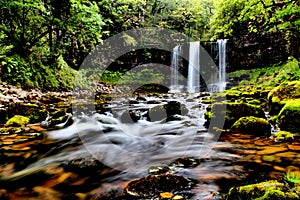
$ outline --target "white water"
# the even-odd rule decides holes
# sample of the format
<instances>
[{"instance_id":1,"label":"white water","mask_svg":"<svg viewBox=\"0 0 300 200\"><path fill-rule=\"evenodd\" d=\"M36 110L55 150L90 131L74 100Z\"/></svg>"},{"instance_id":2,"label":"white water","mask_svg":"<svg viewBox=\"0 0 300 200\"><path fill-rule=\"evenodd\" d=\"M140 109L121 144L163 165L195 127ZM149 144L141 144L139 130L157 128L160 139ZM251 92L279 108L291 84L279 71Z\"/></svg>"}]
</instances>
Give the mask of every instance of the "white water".
<instances>
[{"instance_id":1,"label":"white water","mask_svg":"<svg viewBox=\"0 0 300 200\"><path fill-rule=\"evenodd\" d=\"M176 93L181 92L182 87L183 86L179 85L179 74L180 60L180 56L182 53L181 47L182 46L178 45L173 49L172 55L171 70L171 81L170 92L172 93Z\"/></svg>"},{"instance_id":2,"label":"white water","mask_svg":"<svg viewBox=\"0 0 300 200\"><path fill-rule=\"evenodd\" d=\"M221 39L217 40L217 41L219 52L219 78L218 87L218 91L224 91L226 88L226 47L227 39Z\"/></svg>"},{"instance_id":3,"label":"white water","mask_svg":"<svg viewBox=\"0 0 300 200\"><path fill-rule=\"evenodd\" d=\"M201 91L200 90L200 42L198 41L196 42L190 42L189 55L188 77L187 86L187 90L189 93L193 93Z\"/></svg>"}]
</instances>

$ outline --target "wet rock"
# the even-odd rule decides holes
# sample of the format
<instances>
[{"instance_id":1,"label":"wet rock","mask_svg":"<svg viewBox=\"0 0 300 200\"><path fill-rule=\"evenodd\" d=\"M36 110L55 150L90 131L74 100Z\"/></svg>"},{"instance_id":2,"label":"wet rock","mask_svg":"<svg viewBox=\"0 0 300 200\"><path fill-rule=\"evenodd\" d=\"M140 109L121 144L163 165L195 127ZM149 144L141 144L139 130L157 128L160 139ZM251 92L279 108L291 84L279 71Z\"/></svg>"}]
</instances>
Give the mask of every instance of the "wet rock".
<instances>
[{"instance_id":1,"label":"wet rock","mask_svg":"<svg viewBox=\"0 0 300 200\"><path fill-rule=\"evenodd\" d=\"M299 190L296 192L291 189L287 188L284 183L281 183L277 181L265 181L267 182L263 182L255 184L231 188L228 194L227 200L228 199L243 199L247 200L258 199L276 199L280 200L287 199L293 200L291 199L299 199Z\"/></svg>"},{"instance_id":2,"label":"wet rock","mask_svg":"<svg viewBox=\"0 0 300 200\"><path fill-rule=\"evenodd\" d=\"M248 117L242 117L233 124L231 128L233 131L241 133L252 134L259 136L270 135L271 131L271 126L269 122L266 119L250 116Z\"/></svg>"},{"instance_id":3,"label":"wet rock","mask_svg":"<svg viewBox=\"0 0 300 200\"><path fill-rule=\"evenodd\" d=\"M20 102L21 103L16 103L8 107L8 116L19 115L27 116L30 120L30 123L35 123L43 121L47 116L47 110L40 105L37 104Z\"/></svg>"},{"instance_id":4,"label":"wet rock","mask_svg":"<svg viewBox=\"0 0 300 200\"><path fill-rule=\"evenodd\" d=\"M13 126L17 127L24 126L28 124L30 120L28 117L26 117L19 115L15 115L15 116L11 118L6 122L6 126Z\"/></svg>"},{"instance_id":5,"label":"wet rock","mask_svg":"<svg viewBox=\"0 0 300 200\"><path fill-rule=\"evenodd\" d=\"M130 182L125 189L125 191L128 195L141 198L157 198L162 197L161 194L176 195L180 195L186 198L190 198L193 195L191 191L192 187L195 185L195 181L185 177L169 174L162 174L158 175L154 175L143 178Z\"/></svg>"},{"instance_id":6,"label":"wet rock","mask_svg":"<svg viewBox=\"0 0 300 200\"><path fill-rule=\"evenodd\" d=\"M72 117L72 114L68 113L66 113L65 109L59 109L52 112L50 114L46 119L46 120L41 123L41 126L47 128L51 128L55 129L64 128L71 125L74 121Z\"/></svg>"},{"instance_id":7,"label":"wet rock","mask_svg":"<svg viewBox=\"0 0 300 200\"><path fill-rule=\"evenodd\" d=\"M293 100L287 101L286 105L284 106L278 115L277 122L280 129L284 131L288 131L294 133L300 133L300 125L299 127L300 121L300 99L296 99L298 100Z\"/></svg>"},{"instance_id":8,"label":"wet rock","mask_svg":"<svg viewBox=\"0 0 300 200\"><path fill-rule=\"evenodd\" d=\"M0 189L0 199L3 200L9 200L10 199L8 194L7 190L3 189Z\"/></svg>"},{"instance_id":9,"label":"wet rock","mask_svg":"<svg viewBox=\"0 0 300 200\"><path fill-rule=\"evenodd\" d=\"M199 165L201 161L201 160L193 158L179 158L177 159L170 164L172 166L174 166L186 168L193 168Z\"/></svg>"},{"instance_id":10,"label":"wet rock","mask_svg":"<svg viewBox=\"0 0 300 200\"><path fill-rule=\"evenodd\" d=\"M287 102L288 100L293 99L300 98L300 81L293 81L291 82L286 82L276 87L272 90L269 93L267 99L268 97L268 102L270 109L270 114L274 115L278 114Z\"/></svg>"},{"instance_id":11,"label":"wet rock","mask_svg":"<svg viewBox=\"0 0 300 200\"><path fill-rule=\"evenodd\" d=\"M159 121L165 119L168 121L171 121L177 118L172 118L172 116L177 115L186 115L188 112L188 110L185 105L184 105L179 102L175 101L171 101L166 104L162 105L159 105L154 107L149 110L149 117L151 121Z\"/></svg>"},{"instance_id":12,"label":"wet rock","mask_svg":"<svg viewBox=\"0 0 300 200\"><path fill-rule=\"evenodd\" d=\"M168 172L171 172L172 171L171 168L170 168L167 166L153 166L148 169L148 173L153 175L158 174L164 174Z\"/></svg>"},{"instance_id":13,"label":"wet rock","mask_svg":"<svg viewBox=\"0 0 300 200\"><path fill-rule=\"evenodd\" d=\"M87 157L78 158L73 160L65 161L59 166L63 167L66 171L68 171L83 175L89 175L93 174L95 175L103 174L103 170L107 170L107 173L116 173L116 171L112 170L110 171L108 170L109 168L103 164L98 160L91 156L85 156Z\"/></svg>"},{"instance_id":14,"label":"wet rock","mask_svg":"<svg viewBox=\"0 0 300 200\"><path fill-rule=\"evenodd\" d=\"M5 108L0 108L0 124L5 124L6 122L7 112Z\"/></svg>"}]
</instances>

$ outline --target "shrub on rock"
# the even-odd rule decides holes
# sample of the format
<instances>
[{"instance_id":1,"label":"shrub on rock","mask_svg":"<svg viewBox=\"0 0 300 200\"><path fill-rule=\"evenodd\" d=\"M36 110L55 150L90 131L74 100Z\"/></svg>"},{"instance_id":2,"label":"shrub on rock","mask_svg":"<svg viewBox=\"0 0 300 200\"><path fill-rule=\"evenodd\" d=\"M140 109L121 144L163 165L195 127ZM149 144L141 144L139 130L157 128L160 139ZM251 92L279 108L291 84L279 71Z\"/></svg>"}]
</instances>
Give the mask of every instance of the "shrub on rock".
<instances>
[{"instance_id":1,"label":"shrub on rock","mask_svg":"<svg viewBox=\"0 0 300 200\"><path fill-rule=\"evenodd\" d=\"M281 130L288 131L294 133L300 133L300 125L299 127L300 121L300 99L295 99L297 100L291 100L287 102L278 115L277 123Z\"/></svg>"},{"instance_id":2,"label":"shrub on rock","mask_svg":"<svg viewBox=\"0 0 300 200\"><path fill-rule=\"evenodd\" d=\"M231 128L232 128L233 131L236 131L240 133L253 134L261 136L262 135L269 135L271 132L271 126L269 122L266 119L250 116L246 117L242 117L233 124Z\"/></svg>"}]
</instances>

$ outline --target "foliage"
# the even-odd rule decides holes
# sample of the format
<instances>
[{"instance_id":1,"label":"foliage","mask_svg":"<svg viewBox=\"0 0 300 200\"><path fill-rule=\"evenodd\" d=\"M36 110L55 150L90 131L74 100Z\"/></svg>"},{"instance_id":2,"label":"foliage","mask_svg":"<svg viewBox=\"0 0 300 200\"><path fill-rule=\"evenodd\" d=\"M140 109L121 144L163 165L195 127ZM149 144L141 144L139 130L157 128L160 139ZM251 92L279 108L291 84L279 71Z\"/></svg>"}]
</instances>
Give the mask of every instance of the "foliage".
<instances>
[{"instance_id":1,"label":"foliage","mask_svg":"<svg viewBox=\"0 0 300 200\"><path fill-rule=\"evenodd\" d=\"M292 56L299 60L300 58L300 51L299 47L300 43L300 31L299 27L300 23L300 10L299 1L293 1L253 0L246 1L242 0L220 0L215 2L215 10L214 15L210 21L210 36L211 40L215 40L219 38L228 38L230 43L229 47L231 51L229 55L230 71L236 70L239 68L243 68L247 69L252 68L258 68L277 63L287 59L289 55Z\"/></svg>"},{"instance_id":2,"label":"foliage","mask_svg":"<svg viewBox=\"0 0 300 200\"><path fill-rule=\"evenodd\" d=\"M289 169L287 173L286 173L284 178L286 178L284 179L288 181L289 182L298 184L296 183L300 183L300 175L298 171L298 173L296 172L291 172Z\"/></svg>"},{"instance_id":3,"label":"foliage","mask_svg":"<svg viewBox=\"0 0 300 200\"><path fill-rule=\"evenodd\" d=\"M241 86L249 85L253 85L256 87L263 87L263 88L279 86L277 85L284 82L291 81L300 80L300 74L299 63L296 59L292 58L290 58L287 62L280 65L271 66L257 69L244 70L240 70L233 72L229 73L228 76L231 79L239 81L243 80L243 82L239 82L240 87Z\"/></svg>"}]
</instances>

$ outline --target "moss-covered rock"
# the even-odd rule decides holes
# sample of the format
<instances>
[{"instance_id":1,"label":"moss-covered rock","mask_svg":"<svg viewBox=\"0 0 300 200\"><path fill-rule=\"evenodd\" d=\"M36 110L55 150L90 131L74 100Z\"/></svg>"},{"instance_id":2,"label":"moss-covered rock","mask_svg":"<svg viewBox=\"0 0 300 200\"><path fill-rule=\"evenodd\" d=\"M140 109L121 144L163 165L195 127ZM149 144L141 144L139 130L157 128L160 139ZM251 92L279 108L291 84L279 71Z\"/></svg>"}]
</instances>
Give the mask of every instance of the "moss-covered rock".
<instances>
[{"instance_id":1,"label":"moss-covered rock","mask_svg":"<svg viewBox=\"0 0 300 200\"><path fill-rule=\"evenodd\" d=\"M14 127L24 126L29 123L30 119L27 117L26 117L19 115L15 115L15 116L11 118L6 122L6 126L16 126Z\"/></svg>"},{"instance_id":2,"label":"moss-covered rock","mask_svg":"<svg viewBox=\"0 0 300 200\"><path fill-rule=\"evenodd\" d=\"M300 81L293 81L291 82L287 82L283 83L275 88L269 92L268 96L268 100L270 109L270 114L278 114L280 111L289 100L294 99L300 98Z\"/></svg>"},{"instance_id":3,"label":"moss-covered rock","mask_svg":"<svg viewBox=\"0 0 300 200\"><path fill-rule=\"evenodd\" d=\"M300 99L295 99L297 100L293 100L287 101L286 105L284 106L278 115L277 123L281 130L288 131L294 133L300 133L300 125L299 127L300 121Z\"/></svg>"},{"instance_id":4,"label":"moss-covered rock","mask_svg":"<svg viewBox=\"0 0 300 200\"><path fill-rule=\"evenodd\" d=\"M231 188L226 199L231 200L241 199L246 200L270 200L268 199L277 200L285 200L300 199L299 194L290 189L283 183L281 183L277 181L268 181L239 187L235 187Z\"/></svg>"},{"instance_id":5,"label":"moss-covered rock","mask_svg":"<svg viewBox=\"0 0 300 200\"><path fill-rule=\"evenodd\" d=\"M8 108L8 117L11 117L15 115L19 115L26 116L30 119L30 123L35 123L40 122L46 119L48 113L46 109L41 107L41 105L30 103L25 103L21 102L23 103L17 103Z\"/></svg>"},{"instance_id":6,"label":"moss-covered rock","mask_svg":"<svg viewBox=\"0 0 300 200\"><path fill-rule=\"evenodd\" d=\"M264 135L270 135L271 131L271 126L269 122L266 119L250 116L246 117L242 117L233 124L231 128L234 131L236 131L240 133L253 134L261 136Z\"/></svg>"},{"instance_id":7,"label":"moss-covered rock","mask_svg":"<svg viewBox=\"0 0 300 200\"><path fill-rule=\"evenodd\" d=\"M292 142L294 139L294 135L292 133L285 131L280 131L276 132L274 135L273 134L270 138L277 142Z\"/></svg>"},{"instance_id":8,"label":"moss-covered rock","mask_svg":"<svg viewBox=\"0 0 300 200\"><path fill-rule=\"evenodd\" d=\"M251 105L246 103L228 102L222 102L220 103L216 103L212 105L210 113L205 113L205 117L207 121L205 125L206 125L207 128L212 121L217 122L224 121L224 127L222 123L215 123L214 122L214 126L217 128L224 129L228 129L238 120L242 117L251 116L262 118L265 118L265 114L263 110L258 106ZM225 117L225 122L224 120Z\"/></svg>"}]
</instances>

